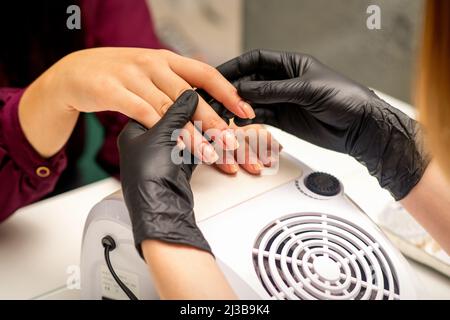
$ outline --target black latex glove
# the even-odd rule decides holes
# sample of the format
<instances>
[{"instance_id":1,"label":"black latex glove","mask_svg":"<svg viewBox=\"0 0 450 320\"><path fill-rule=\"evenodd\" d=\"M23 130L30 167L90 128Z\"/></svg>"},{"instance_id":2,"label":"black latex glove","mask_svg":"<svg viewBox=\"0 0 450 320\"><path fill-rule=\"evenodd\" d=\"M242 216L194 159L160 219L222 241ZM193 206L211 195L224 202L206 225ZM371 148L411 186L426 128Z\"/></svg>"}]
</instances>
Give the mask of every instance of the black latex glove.
<instances>
[{"instance_id":1,"label":"black latex glove","mask_svg":"<svg viewBox=\"0 0 450 320\"><path fill-rule=\"evenodd\" d=\"M404 198L421 178L429 160L421 147L418 124L413 120L378 97L374 92L330 69L311 56L297 53L255 50L244 54L218 67L219 71L237 87L239 95L250 102L255 110L256 118L251 121L235 118L235 124L242 125L253 123L262 123L272 125L317 145L336 151L349 154L368 168L370 174L377 178L381 186L389 190L396 200ZM220 115L227 116L223 108L218 108L217 103L213 106Z\"/></svg>"},{"instance_id":2,"label":"black latex glove","mask_svg":"<svg viewBox=\"0 0 450 320\"><path fill-rule=\"evenodd\" d=\"M137 122L131 120L123 130L118 139L120 158L121 181L124 198L130 215L136 247L142 257L141 242L147 239L154 239L179 244L189 245L210 252L212 251L196 224L193 209L193 195L189 184L195 165L193 164L176 164L172 161L171 154L178 151L177 141L170 139L174 130L183 128L195 111L198 101L198 96L193 90L188 90L179 97L155 126L148 130Z\"/></svg>"}]
</instances>

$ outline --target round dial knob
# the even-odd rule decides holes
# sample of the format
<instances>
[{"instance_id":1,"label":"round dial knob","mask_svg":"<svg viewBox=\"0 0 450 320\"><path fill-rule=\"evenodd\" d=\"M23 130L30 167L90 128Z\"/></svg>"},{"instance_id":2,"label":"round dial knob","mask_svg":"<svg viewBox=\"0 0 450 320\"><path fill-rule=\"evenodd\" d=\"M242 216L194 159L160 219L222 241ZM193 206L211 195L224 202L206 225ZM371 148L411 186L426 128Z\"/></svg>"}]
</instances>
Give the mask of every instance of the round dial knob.
<instances>
[{"instance_id":1,"label":"round dial knob","mask_svg":"<svg viewBox=\"0 0 450 320\"><path fill-rule=\"evenodd\" d=\"M341 188L340 184L338 179L331 175L326 173L320 172L313 172L307 176L304 182L306 187L311 191L317 194L324 196L332 196L336 195L340 192Z\"/></svg>"}]
</instances>

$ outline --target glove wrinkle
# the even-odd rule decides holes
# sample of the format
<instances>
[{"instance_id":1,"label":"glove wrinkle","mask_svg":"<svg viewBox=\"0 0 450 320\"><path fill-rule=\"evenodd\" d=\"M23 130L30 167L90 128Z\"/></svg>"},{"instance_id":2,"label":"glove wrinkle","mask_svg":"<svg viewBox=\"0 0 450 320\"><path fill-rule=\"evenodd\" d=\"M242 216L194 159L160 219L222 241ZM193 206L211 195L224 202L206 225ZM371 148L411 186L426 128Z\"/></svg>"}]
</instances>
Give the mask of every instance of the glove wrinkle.
<instances>
[{"instance_id":1,"label":"glove wrinkle","mask_svg":"<svg viewBox=\"0 0 450 320\"><path fill-rule=\"evenodd\" d=\"M377 179L380 185L388 190L396 200L400 200L408 194L421 178L430 160L429 154L424 150L418 123L381 99L370 89L357 83L326 66L311 56L299 53L282 52L263 50L255 50L244 54L218 67L225 77L233 81L240 96L252 104L257 117L249 123L264 123L273 125L302 139L328 149L349 154L366 167L369 173ZM250 124L239 119L234 119L237 124Z\"/></svg>"}]
</instances>

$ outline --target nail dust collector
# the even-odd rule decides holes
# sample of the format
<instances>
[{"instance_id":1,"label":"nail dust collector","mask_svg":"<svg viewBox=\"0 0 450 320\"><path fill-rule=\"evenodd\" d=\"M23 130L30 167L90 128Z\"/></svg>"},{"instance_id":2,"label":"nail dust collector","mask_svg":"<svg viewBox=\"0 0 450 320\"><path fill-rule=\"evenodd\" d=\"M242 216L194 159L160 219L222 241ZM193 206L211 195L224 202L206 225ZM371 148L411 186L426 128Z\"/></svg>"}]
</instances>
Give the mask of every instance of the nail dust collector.
<instances>
[{"instance_id":1,"label":"nail dust collector","mask_svg":"<svg viewBox=\"0 0 450 320\"><path fill-rule=\"evenodd\" d=\"M283 154L278 174L273 176L255 177L240 172L239 177L229 178L205 166L196 170L193 179L197 222L215 254L217 262L237 295L244 299L416 299L418 293L416 279L408 263L364 212L344 194L343 185L334 176L325 173L315 172L303 163ZM118 277L139 299L158 299L148 268L135 250L129 217L121 193L117 192L97 204L89 214L84 231L81 261L81 281L82 299L127 299L106 265L102 240L106 236L111 236L117 247L111 252L110 261ZM232 198L234 203L221 203L224 198ZM215 181L213 186L207 181ZM249 188L254 194L248 194ZM278 182L274 188L273 181Z\"/></svg>"}]
</instances>

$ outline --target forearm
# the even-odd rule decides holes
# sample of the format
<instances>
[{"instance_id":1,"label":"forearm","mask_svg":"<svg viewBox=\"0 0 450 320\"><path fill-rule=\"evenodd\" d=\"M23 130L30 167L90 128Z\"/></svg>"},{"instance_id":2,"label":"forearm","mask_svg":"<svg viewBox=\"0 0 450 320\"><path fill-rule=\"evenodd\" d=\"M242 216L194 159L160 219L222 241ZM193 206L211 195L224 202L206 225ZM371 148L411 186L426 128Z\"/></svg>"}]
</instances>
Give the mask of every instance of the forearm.
<instances>
[{"instance_id":1,"label":"forearm","mask_svg":"<svg viewBox=\"0 0 450 320\"><path fill-rule=\"evenodd\" d=\"M33 82L24 93L19 104L19 120L23 131L27 139L36 151L44 158L48 158L56 154L67 142L74 128L78 118L79 112L75 110L58 105L52 100L47 97L52 96L46 93L46 81L44 80Z\"/></svg>"},{"instance_id":2,"label":"forearm","mask_svg":"<svg viewBox=\"0 0 450 320\"><path fill-rule=\"evenodd\" d=\"M147 240L142 243L142 248L143 254L152 274L156 287L161 299L236 299L235 295L215 261L213 256L209 253L192 247L181 245L172 244L165 242L154 240Z\"/></svg>"},{"instance_id":3,"label":"forearm","mask_svg":"<svg viewBox=\"0 0 450 320\"><path fill-rule=\"evenodd\" d=\"M432 162L426 170L421 180L401 202L408 211L430 234L443 248L446 252L450 254L450 185L446 180L436 163Z\"/></svg>"}]
</instances>

